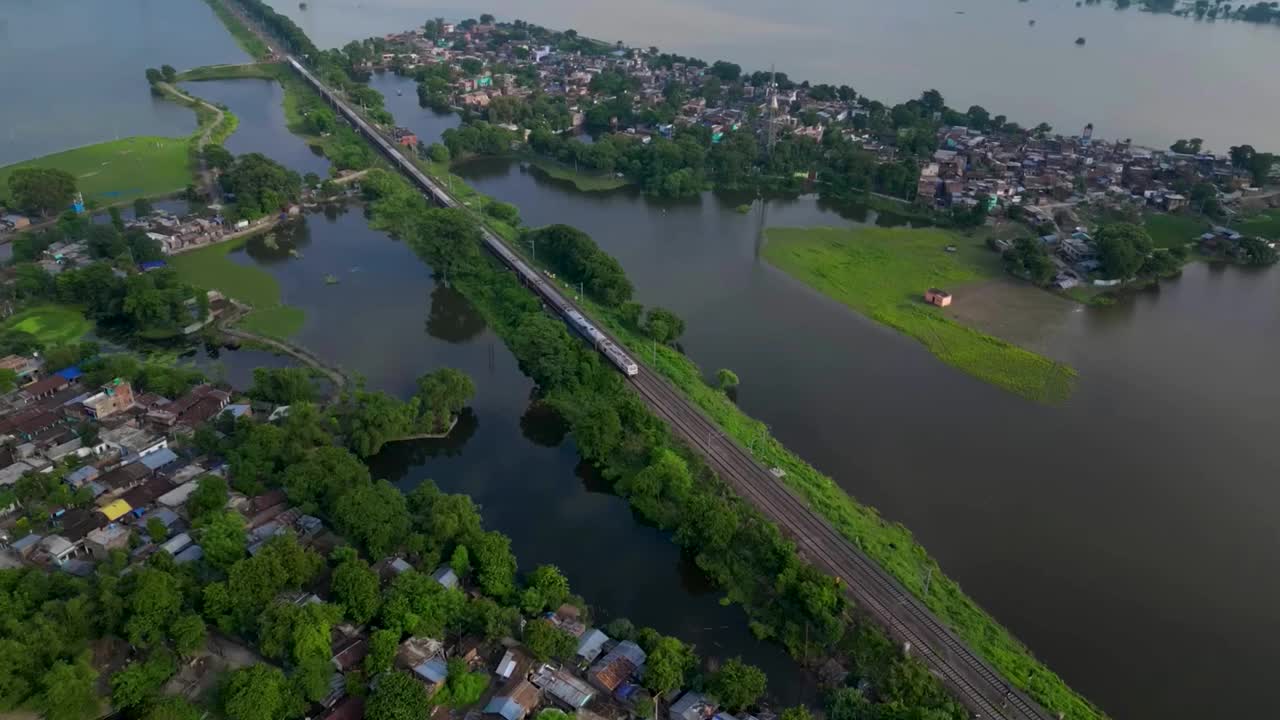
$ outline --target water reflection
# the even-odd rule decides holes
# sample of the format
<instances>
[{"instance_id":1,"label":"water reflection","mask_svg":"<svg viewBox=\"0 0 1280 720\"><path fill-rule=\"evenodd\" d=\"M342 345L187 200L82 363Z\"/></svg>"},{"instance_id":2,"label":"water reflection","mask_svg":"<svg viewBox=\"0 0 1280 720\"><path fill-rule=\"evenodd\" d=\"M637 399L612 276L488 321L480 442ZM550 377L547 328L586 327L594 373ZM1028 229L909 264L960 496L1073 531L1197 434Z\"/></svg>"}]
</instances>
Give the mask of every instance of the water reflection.
<instances>
[{"instance_id":1,"label":"water reflection","mask_svg":"<svg viewBox=\"0 0 1280 720\"><path fill-rule=\"evenodd\" d=\"M556 409L545 403L534 399L520 419L520 427L522 435L527 439L537 445L551 448L558 447L564 442L569 430L567 423Z\"/></svg>"},{"instance_id":2,"label":"water reflection","mask_svg":"<svg viewBox=\"0 0 1280 720\"><path fill-rule=\"evenodd\" d=\"M463 295L453 288L438 281L430 295L430 311L426 321L427 333L431 336L450 343L464 343L474 339L488 327L483 317Z\"/></svg>"},{"instance_id":3,"label":"water reflection","mask_svg":"<svg viewBox=\"0 0 1280 720\"><path fill-rule=\"evenodd\" d=\"M415 439L389 443L368 463L375 477L396 483L406 478L412 469L423 465L434 459L460 456L468 442L476 433L480 425L478 417L471 408L464 408L453 430L444 438Z\"/></svg>"}]
</instances>

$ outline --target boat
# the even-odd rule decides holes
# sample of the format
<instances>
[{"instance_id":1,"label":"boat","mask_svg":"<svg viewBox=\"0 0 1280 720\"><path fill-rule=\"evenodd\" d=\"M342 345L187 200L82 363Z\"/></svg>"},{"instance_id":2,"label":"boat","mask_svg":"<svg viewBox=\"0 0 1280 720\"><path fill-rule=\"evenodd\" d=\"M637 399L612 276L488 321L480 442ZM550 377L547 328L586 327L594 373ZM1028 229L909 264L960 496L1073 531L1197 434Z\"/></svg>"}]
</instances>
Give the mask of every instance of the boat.
<instances>
[{"instance_id":1,"label":"boat","mask_svg":"<svg viewBox=\"0 0 1280 720\"><path fill-rule=\"evenodd\" d=\"M329 273L331 274L326 274L324 279L326 284L331 285L339 283L339 279L335 274Z\"/></svg>"},{"instance_id":2,"label":"boat","mask_svg":"<svg viewBox=\"0 0 1280 720\"><path fill-rule=\"evenodd\" d=\"M403 94L402 90L397 90L397 94L398 96L402 96Z\"/></svg>"},{"instance_id":3,"label":"boat","mask_svg":"<svg viewBox=\"0 0 1280 720\"><path fill-rule=\"evenodd\" d=\"M1086 43L1086 39L1082 36L1083 37L1078 37L1074 43L1078 46L1084 46Z\"/></svg>"},{"instance_id":4,"label":"boat","mask_svg":"<svg viewBox=\"0 0 1280 720\"><path fill-rule=\"evenodd\" d=\"M1029 20L1029 26L1035 26L1036 22L1036 20L1032 19L1033 20Z\"/></svg>"}]
</instances>

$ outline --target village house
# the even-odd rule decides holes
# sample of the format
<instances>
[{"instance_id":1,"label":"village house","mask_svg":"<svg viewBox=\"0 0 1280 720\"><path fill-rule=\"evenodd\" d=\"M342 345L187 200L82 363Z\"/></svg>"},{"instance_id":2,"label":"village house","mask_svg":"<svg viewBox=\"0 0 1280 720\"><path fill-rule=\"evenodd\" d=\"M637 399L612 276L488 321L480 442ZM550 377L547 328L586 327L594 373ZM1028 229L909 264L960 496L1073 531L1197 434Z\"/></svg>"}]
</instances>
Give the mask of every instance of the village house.
<instances>
[{"instance_id":1,"label":"village house","mask_svg":"<svg viewBox=\"0 0 1280 720\"><path fill-rule=\"evenodd\" d=\"M646 653L632 641L624 641L619 643L602 658L593 663L588 672L588 679L600 689L610 693L639 670L645 662Z\"/></svg>"}]
</instances>

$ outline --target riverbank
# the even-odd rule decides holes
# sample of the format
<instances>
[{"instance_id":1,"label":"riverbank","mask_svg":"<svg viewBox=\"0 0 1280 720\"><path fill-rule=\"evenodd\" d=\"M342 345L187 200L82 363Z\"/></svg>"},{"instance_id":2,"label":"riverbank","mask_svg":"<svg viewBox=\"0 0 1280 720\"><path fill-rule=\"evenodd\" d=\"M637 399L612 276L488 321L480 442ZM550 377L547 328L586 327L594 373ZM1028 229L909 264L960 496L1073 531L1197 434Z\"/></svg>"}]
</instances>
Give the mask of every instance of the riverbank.
<instances>
[{"instance_id":1,"label":"riverbank","mask_svg":"<svg viewBox=\"0 0 1280 720\"><path fill-rule=\"evenodd\" d=\"M968 238L934 229L872 228L849 230L830 228L769 228L763 254L768 261L804 283L876 321L917 339L941 360L983 380L1037 402L1058 403L1070 397L1076 374L1071 368L949 319L942 310L925 303L922 296L930 287L952 292L956 303L964 303L963 287L1002 277L998 256Z\"/></svg>"},{"instance_id":2,"label":"riverbank","mask_svg":"<svg viewBox=\"0 0 1280 720\"><path fill-rule=\"evenodd\" d=\"M0 203L9 203L8 178L18 168L39 167L63 170L75 177L77 185L86 202L105 204L131 201L137 198L168 195L182 190L193 180L187 138L138 136L120 139L59 152L0 168Z\"/></svg>"},{"instance_id":3,"label":"riverbank","mask_svg":"<svg viewBox=\"0 0 1280 720\"><path fill-rule=\"evenodd\" d=\"M168 264L182 280L200 288L216 290L229 297L247 304L254 309L240 322L250 332L285 340L298 331L305 321L305 314L302 310L282 304L280 284L272 274L254 265L236 263L228 257L231 252L242 248L261 232L273 228L257 228L251 234L169 257Z\"/></svg>"},{"instance_id":4,"label":"riverbank","mask_svg":"<svg viewBox=\"0 0 1280 720\"><path fill-rule=\"evenodd\" d=\"M575 169L557 161L530 152L521 154L520 158L529 163L535 170L552 179L568 183L580 192L605 192L620 189L634 184L630 179L612 174L590 173Z\"/></svg>"}]
</instances>

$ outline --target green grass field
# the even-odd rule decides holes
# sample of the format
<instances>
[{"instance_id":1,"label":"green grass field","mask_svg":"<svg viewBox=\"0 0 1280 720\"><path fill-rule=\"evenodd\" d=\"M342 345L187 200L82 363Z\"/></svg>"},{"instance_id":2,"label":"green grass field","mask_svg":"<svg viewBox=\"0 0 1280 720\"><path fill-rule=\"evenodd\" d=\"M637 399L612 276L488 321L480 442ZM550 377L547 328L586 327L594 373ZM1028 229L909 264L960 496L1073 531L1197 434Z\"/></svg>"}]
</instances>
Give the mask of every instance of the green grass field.
<instances>
[{"instance_id":1,"label":"green grass field","mask_svg":"<svg viewBox=\"0 0 1280 720\"><path fill-rule=\"evenodd\" d=\"M1181 246L1195 242L1198 237L1210 228L1211 223L1202 216L1190 214L1178 214L1152 213L1145 217L1144 226L1156 247L1169 248Z\"/></svg>"},{"instance_id":2,"label":"green grass field","mask_svg":"<svg viewBox=\"0 0 1280 720\"><path fill-rule=\"evenodd\" d=\"M106 204L132 200L141 197L162 195L182 190L191 182L192 174L188 152L188 139L147 136L139 136L96 144L52 154L0 168L0 200L8 200L8 177L16 168L37 166L61 169L73 175L86 201L96 201Z\"/></svg>"},{"instance_id":3,"label":"green grass field","mask_svg":"<svg viewBox=\"0 0 1280 720\"><path fill-rule=\"evenodd\" d=\"M286 339L300 331L305 321L305 313L302 309L285 305L278 305L251 312L239 322L239 326L245 330L256 333L281 339Z\"/></svg>"},{"instance_id":4,"label":"green grass field","mask_svg":"<svg viewBox=\"0 0 1280 720\"><path fill-rule=\"evenodd\" d=\"M5 320L2 326L4 330L17 330L31 334L46 346L56 346L76 341L92 329L93 325L83 314L78 307L52 304L33 307L18 313Z\"/></svg>"},{"instance_id":5,"label":"green grass field","mask_svg":"<svg viewBox=\"0 0 1280 720\"><path fill-rule=\"evenodd\" d=\"M541 172L554 179L570 183L578 190L582 192L597 192L614 190L631 184L629 180L618 177L614 174L602 174L579 171L556 161L536 156L529 156L528 161Z\"/></svg>"},{"instance_id":6,"label":"green grass field","mask_svg":"<svg viewBox=\"0 0 1280 720\"><path fill-rule=\"evenodd\" d=\"M263 63L250 63L246 64L230 64L203 66L191 69L178 74L177 81L181 82L188 81L194 82L212 80L239 79L268 79L275 80L279 78L278 65Z\"/></svg>"},{"instance_id":7,"label":"green grass field","mask_svg":"<svg viewBox=\"0 0 1280 720\"><path fill-rule=\"evenodd\" d=\"M241 323L247 330L285 339L301 328L305 315L302 309L282 305L280 285L273 275L260 267L236 263L228 257L230 252L244 245L249 237L169 257L168 262L184 281L201 288L218 290L227 296L251 305L254 309Z\"/></svg>"},{"instance_id":8,"label":"green grass field","mask_svg":"<svg viewBox=\"0 0 1280 720\"><path fill-rule=\"evenodd\" d=\"M1234 226L1236 230L1247 235L1255 235L1270 239L1280 239L1280 209L1273 209L1241 219Z\"/></svg>"},{"instance_id":9,"label":"green grass field","mask_svg":"<svg viewBox=\"0 0 1280 720\"><path fill-rule=\"evenodd\" d=\"M963 284L1001 276L997 257L969 239L937 229L865 228L850 230L830 228L770 228L764 254L768 261L814 288L877 321L894 328L920 341L942 360L981 379L1038 402L1063 402L1071 393L1076 373L1069 367L952 321L922 301L923 292L932 286L952 291ZM944 252L947 245L957 245L957 253ZM963 302L962 292L955 302Z\"/></svg>"}]
</instances>

